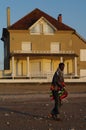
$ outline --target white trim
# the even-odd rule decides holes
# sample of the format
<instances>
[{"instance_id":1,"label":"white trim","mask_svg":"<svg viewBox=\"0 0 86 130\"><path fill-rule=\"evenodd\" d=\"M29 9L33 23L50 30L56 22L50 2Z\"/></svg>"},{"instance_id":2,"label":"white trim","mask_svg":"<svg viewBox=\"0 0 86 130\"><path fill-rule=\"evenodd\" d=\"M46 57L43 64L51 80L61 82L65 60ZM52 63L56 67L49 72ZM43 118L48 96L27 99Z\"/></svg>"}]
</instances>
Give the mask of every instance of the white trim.
<instances>
[{"instance_id":1,"label":"white trim","mask_svg":"<svg viewBox=\"0 0 86 130\"><path fill-rule=\"evenodd\" d=\"M14 68L14 56L12 56L12 77L13 79L15 75Z\"/></svg>"},{"instance_id":2,"label":"white trim","mask_svg":"<svg viewBox=\"0 0 86 130\"><path fill-rule=\"evenodd\" d=\"M29 29L30 30L30 34L33 34L36 35L37 34L51 35L51 34L54 34L54 33L57 29L49 21L47 21L47 19L44 18L44 17L42 17L36 22ZM35 32L35 30L31 31L32 28L34 28L34 29L38 29L38 32ZM52 28L52 31L49 32L49 29ZM37 24L39 25L38 28L36 27ZM47 23L45 24L45 23ZM46 25L47 24L47 26ZM48 27L48 26L50 26ZM49 28L49 27L51 27ZM39 29L39 28L41 28ZM46 27L45 26L46 26ZM47 30L48 29L48 30ZM49 32L49 33L48 33Z\"/></svg>"},{"instance_id":3,"label":"white trim","mask_svg":"<svg viewBox=\"0 0 86 130\"><path fill-rule=\"evenodd\" d=\"M77 76L77 57L75 57L75 76Z\"/></svg>"},{"instance_id":4,"label":"white trim","mask_svg":"<svg viewBox=\"0 0 86 130\"><path fill-rule=\"evenodd\" d=\"M80 49L80 61L86 61L86 49Z\"/></svg>"},{"instance_id":5,"label":"white trim","mask_svg":"<svg viewBox=\"0 0 86 130\"><path fill-rule=\"evenodd\" d=\"M57 30L46 18L42 17L38 20L38 21L33 24L29 29L31 30L34 26L43 20L49 24L55 31Z\"/></svg>"},{"instance_id":6,"label":"white trim","mask_svg":"<svg viewBox=\"0 0 86 130\"><path fill-rule=\"evenodd\" d=\"M86 77L86 69L80 69L80 77L84 77L82 78Z\"/></svg>"},{"instance_id":7,"label":"white trim","mask_svg":"<svg viewBox=\"0 0 86 130\"><path fill-rule=\"evenodd\" d=\"M30 74L29 70L30 72L29 67L29 57L27 57L27 77L29 77L29 72Z\"/></svg>"}]
</instances>

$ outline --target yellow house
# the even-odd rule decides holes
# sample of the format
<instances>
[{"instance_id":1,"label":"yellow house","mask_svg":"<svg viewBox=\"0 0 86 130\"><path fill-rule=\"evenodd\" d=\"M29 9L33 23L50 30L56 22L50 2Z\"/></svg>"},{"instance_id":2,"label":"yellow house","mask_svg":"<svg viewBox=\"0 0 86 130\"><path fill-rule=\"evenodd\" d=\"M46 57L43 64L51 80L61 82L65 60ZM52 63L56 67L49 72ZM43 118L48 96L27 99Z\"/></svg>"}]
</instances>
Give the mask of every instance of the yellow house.
<instances>
[{"instance_id":1,"label":"yellow house","mask_svg":"<svg viewBox=\"0 0 86 130\"><path fill-rule=\"evenodd\" d=\"M59 14L57 19L56 19L42 11L38 9L36 9L31 12L16 22L12 25L10 25L10 8L8 8L7 11L7 28L3 28L2 38L1 38L4 43L4 70L9 70L9 74L14 78L20 77L24 78L46 78L50 76L54 73L57 68L57 67L60 62L64 62L65 64L65 68L64 72L65 76L69 77L70 76L75 77L86 76L86 56L85 58L86 52L86 42L82 37L77 34L76 30L70 27L62 22L62 16L63 15Z\"/></svg>"}]
</instances>

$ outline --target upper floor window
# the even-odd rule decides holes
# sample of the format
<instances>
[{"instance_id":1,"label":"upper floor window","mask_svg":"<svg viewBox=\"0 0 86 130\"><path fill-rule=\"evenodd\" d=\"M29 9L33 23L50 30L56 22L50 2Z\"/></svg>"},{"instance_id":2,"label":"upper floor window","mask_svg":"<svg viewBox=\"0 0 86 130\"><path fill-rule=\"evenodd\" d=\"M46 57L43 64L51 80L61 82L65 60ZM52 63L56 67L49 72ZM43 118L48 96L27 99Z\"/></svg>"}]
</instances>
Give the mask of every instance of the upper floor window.
<instances>
[{"instance_id":1,"label":"upper floor window","mask_svg":"<svg viewBox=\"0 0 86 130\"><path fill-rule=\"evenodd\" d=\"M22 42L21 50L22 49L24 51L31 51L31 42Z\"/></svg>"},{"instance_id":2,"label":"upper floor window","mask_svg":"<svg viewBox=\"0 0 86 130\"><path fill-rule=\"evenodd\" d=\"M86 61L86 49L81 49L80 52L80 61Z\"/></svg>"},{"instance_id":3,"label":"upper floor window","mask_svg":"<svg viewBox=\"0 0 86 130\"><path fill-rule=\"evenodd\" d=\"M58 42L52 42L50 48L51 52L59 52L60 50L60 43Z\"/></svg>"},{"instance_id":4,"label":"upper floor window","mask_svg":"<svg viewBox=\"0 0 86 130\"><path fill-rule=\"evenodd\" d=\"M42 17L41 19L37 21L34 25L31 26L30 31L31 34L54 34L55 30L56 30L54 26L49 23L46 19Z\"/></svg>"}]
</instances>

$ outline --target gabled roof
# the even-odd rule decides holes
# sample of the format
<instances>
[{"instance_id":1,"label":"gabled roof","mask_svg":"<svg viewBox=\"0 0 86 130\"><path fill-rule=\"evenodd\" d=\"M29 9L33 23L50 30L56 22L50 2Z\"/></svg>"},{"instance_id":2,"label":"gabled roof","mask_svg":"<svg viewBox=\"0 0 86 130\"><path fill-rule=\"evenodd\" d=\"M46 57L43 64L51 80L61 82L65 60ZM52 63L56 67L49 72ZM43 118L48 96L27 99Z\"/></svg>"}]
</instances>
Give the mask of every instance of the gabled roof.
<instances>
[{"instance_id":1,"label":"gabled roof","mask_svg":"<svg viewBox=\"0 0 86 130\"><path fill-rule=\"evenodd\" d=\"M31 12L19 20L8 28L8 29L15 30L26 30L30 27L37 21L42 17L46 18L53 26L55 26L56 29L57 27L57 30L63 30L72 31L76 31L74 29L66 25L61 22L60 22L56 19L52 17L40 10L36 8L36 9Z\"/></svg>"},{"instance_id":2,"label":"gabled roof","mask_svg":"<svg viewBox=\"0 0 86 130\"><path fill-rule=\"evenodd\" d=\"M42 17L38 20L38 21L33 24L29 29L33 28L33 26L34 26L41 21L42 23L44 21L45 22L55 30L58 30L55 28L56 27L52 25L46 18Z\"/></svg>"}]
</instances>

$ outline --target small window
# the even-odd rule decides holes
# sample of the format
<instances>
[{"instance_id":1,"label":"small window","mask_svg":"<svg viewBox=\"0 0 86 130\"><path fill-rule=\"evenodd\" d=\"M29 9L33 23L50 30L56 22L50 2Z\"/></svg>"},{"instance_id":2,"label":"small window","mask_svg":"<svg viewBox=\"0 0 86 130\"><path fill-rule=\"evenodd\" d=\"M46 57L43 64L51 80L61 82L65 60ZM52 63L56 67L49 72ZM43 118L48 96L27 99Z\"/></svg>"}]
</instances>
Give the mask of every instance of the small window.
<instances>
[{"instance_id":1,"label":"small window","mask_svg":"<svg viewBox=\"0 0 86 130\"><path fill-rule=\"evenodd\" d=\"M86 49L81 49L80 52L80 61L86 61Z\"/></svg>"},{"instance_id":2,"label":"small window","mask_svg":"<svg viewBox=\"0 0 86 130\"><path fill-rule=\"evenodd\" d=\"M80 72L80 76L82 77L86 77L86 69L81 69Z\"/></svg>"},{"instance_id":3,"label":"small window","mask_svg":"<svg viewBox=\"0 0 86 130\"><path fill-rule=\"evenodd\" d=\"M31 51L31 42L22 42L22 51Z\"/></svg>"},{"instance_id":4,"label":"small window","mask_svg":"<svg viewBox=\"0 0 86 130\"><path fill-rule=\"evenodd\" d=\"M58 42L52 42L50 48L51 52L59 52L60 50L60 43Z\"/></svg>"}]
</instances>

